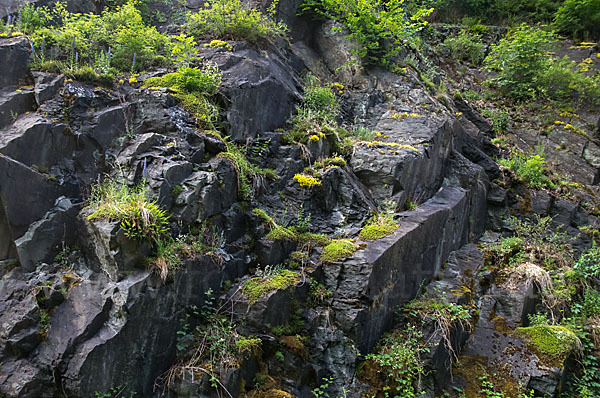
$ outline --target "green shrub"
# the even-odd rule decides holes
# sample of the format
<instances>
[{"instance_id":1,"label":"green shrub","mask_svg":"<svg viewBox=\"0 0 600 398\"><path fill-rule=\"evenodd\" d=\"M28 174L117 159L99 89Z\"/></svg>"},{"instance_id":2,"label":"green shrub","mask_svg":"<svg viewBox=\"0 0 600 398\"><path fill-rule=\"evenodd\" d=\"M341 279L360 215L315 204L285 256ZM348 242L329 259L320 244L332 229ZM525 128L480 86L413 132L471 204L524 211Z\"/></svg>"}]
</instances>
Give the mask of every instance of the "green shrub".
<instances>
[{"instance_id":1,"label":"green shrub","mask_svg":"<svg viewBox=\"0 0 600 398\"><path fill-rule=\"evenodd\" d=\"M538 91L539 77L541 71L548 66L549 58L548 52L554 47L555 37L553 33L545 31L539 28L523 24L511 32L497 44L492 46L492 50L484 62L485 66L490 70L497 72L496 76L488 81L495 87L505 94L521 100L534 98Z\"/></svg>"},{"instance_id":2,"label":"green shrub","mask_svg":"<svg viewBox=\"0 0 600 398\"><path fill-rule=\"evenodd\" d=\"M362 0L347 2L340 0L306 0L301 7L303 12L311 14L318 18L335 20L343 24L350 33L349 37L353 38L360 44L360 48L355 51L365 65L389 65L391 60L395 57L408 45L414 45L419 41L418 34L428 23L422 20L434 10L421 8L411 16L408 15L403 4L403 0Z\"/></svg>"},{"instance_id":3,"label":"green shrub","mask_svg":"<svg viewBox=\"0 0 600 398\"><path fill-rule=\"evenodd\" d=\"M339 111L339 107L336 96L331 87L326 87L322 85L319 79L314 76L309 74L304 78L305 90L304 102L301 105L296 107L296 115L291 119L292 128L285 137L286 142L293 142L306 143L310 140L317 141L328 136L339 136L338 132L339 128L335 119Z\"/></svg>"},{"instance_id":4,"label":"green shrub","mask_svg":"<svg viewBox=\"0 0 600 398\"><path fill-rule=\"evenodd\" d=\"M519 179L530 186L538 189L545 188L553 188L556 186L545 176L545 160L542 154L527 155L520 152L513 152L510 157L498 160L498 163L514 171Z\"/></svg>"},{"instance_id":5,"label":"green shrub","mask_svg":"<svg viewBox=\"0 0 600 398\"><path fill-rule=\"evenodd\" d=\"M286 36L287 28L284 23L273 20L275 2L270 9L270 12L266 15L257 10L250 8L239 0L213 0L208 3L208 7L188 16L186 26L196 38L209 39L209 38L220 39L243 40L256 44L277 38Z\"/></svg>"},{"instance_id":6,"label":"green shrub","mask_svg":"<svg viewBox=\"0 0 600 398\"><path fill-rule=\"evenodd\" d=\"M469 62L474 65L479 65L484 57L484 47L480 35L464 32L457 37L449 37L444 41L444 45L450 52L451 56L455 59Z\"/></svg>"},{"instance_id":7,"label":"green shrub","mask_svg":"<svg viewBox=\"0 0 600 398\"><path fill-rule=\"evenodd\" d=\"M217 121L219 116L218 107L211 101L209 97L215 94L221 84L222 75L218 68L214 65L206 63L200 68L187 66L182 62L179 67L178 71L166 74L162 76L149 78L144 81L143 87L167 87L174 91L174 96L179 99L186 110L195 117L198 123L202 126L208 128L212 128Z\"/></svg>"},{"instance_id":8,"label":"green shrub","mask_svg":"<svg viewBox=\"0 0 600 398\"><path fill-rule=\"evenodd\" d=\"M143 187L131 188L107 178L105 182L92 187L90 198L86 207L92 213L87 216L89 220L105 219L118 220L127 237L131 239L142 239L157 243L165 236L169 229L168 216L165 211L160 209L156 202L148 201Z\"/></svg>"},{"instance_id":9,"label":"green shrub","mask_svg":"<svg viewBox=\"0 0 600 398\"><path fill-rule=\"evenodd\" d=\"M566 0L558 10L554 18L554 27L559 31L577 38L586 39L588 36L596 39L600 38L600 0Z\"/></svg>"},{"instance_id":10,"label":"green shrub","mask_svg":"<svg viewBox=\"0 0 600 398\"><path fill-rule=\"evenodd\" d=\"M561 59L551 59L543 70L541 70L538 80L540 91L547 98L558 101L561 103L569 103L570 100L577 100L580 102L586 102L597 105L600 105L600 87L598 83L598 79L587 75L581 72L576 63L566 56Z\"/></svg>"}]
</instances>

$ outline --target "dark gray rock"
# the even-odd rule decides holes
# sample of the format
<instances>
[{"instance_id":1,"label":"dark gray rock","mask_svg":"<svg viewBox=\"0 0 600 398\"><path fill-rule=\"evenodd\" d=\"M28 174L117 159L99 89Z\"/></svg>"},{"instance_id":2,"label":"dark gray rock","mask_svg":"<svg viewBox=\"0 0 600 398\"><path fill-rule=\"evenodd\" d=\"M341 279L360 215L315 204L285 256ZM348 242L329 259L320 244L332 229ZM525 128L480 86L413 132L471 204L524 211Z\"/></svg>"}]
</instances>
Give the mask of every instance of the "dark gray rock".
<instances>
[{"instance_id":1,"label":"dark gray rock","mask_svg":"<svg viewBox=\"0 0 600 398\"><path fill-rule=\"evenodd\" d=\"M421 203L430 198L440 188L443 178L443 174L447 159L452 150L452 127L450 123L445 121L420 117L401 120L393 117L392 113L387 113L377 124L376 130L389 137L389 141L412 146L416 149L361 145L357 148L351 159L350 164L356 175L369 189L374 199L379 202L394 197L401 207L408 198L417 203Z\"/></svg>"},{"instance_id":2,"label":"dark gray rock","mask_svg":"<svg viewBox=\"0 0 600 398\"><path fill-rule=\"evenodd\" d=\"M73 204L68 198L60 197L57 201L55 206L41 219L33 223L25 234L15 241L20 263L24 270L27 272L33 271L38 263L51 261L59 251L59 248L69 246L75 241L75 220L81 206Z\"/></svg>"},{"instance_id":3,"label":"dark gray rock","mask_svg":"<svg viewBox=\"0 0 600 398\"><path fill-rule=\"evenodd\" d=\"M227 125L227 134L233 140L239 142L245 142L247 138L253 138L258 134L282 127L291 116L296 104L301 98L297 88L297 83L290 70L285 67L285 60L272 53L264 55L250 49L233 52L216 51L206 57L211 61L216 63L223 72L222 86L219 91L227 105L225 115L225 121ZM260 104L260 112L256 111L256 104Z\"/></svg>"},{"instance_id":4,"label":"dark gray rock","mask_svg":"<svg viewBox=\"0 0 600 398\"><path fill-rule=\"evenodd\" d=\"M52 74L41 72L34 72L35 84L35 98L38 105L41 105L47 101L55 97L58 93L60 88L63 86L65 79L64 75L60 75Z\"/></svg>"},{"instance_id":5,"label":"dark gray rock","mask_svg":"<svg viewBox=\"0 0 600 398\"><path fill-rule=\"evenodd\" d=\"M77 139L65 124L52 122L37 114L30 114L19 119L6 131L0 137L0 151L4 154L31 167L35 167L39 170L48 172L52 166L56 165L66 158L72 157L77 148Z\"/></svg>"},{"instance_id":6,"label":"dark gray rock","mask_svg":"<svg viewBox=\"0 0 600 398\"><path fill-rule=\"evenodd\" d=\"M24 36L20 36L14 38L0 39L0 69L2 73L0 76L0 89L9 86L15 86L30 83L31 79L29 68L31 49L29 39ZM7 8L0 3L0 18ZM16 2L12 1L14 7Z\"/></svg>"},{"instance_id":7,"label":"dark gray rock","mask_svg":"<svg viewBox=\"0 0 600 398\"><path fill-rule=\"evenodd\" d=\"M4 230L10 234L0 236L0 247L8 247L12 246L11 242L25 234L32 223L42 218L54 205L58 197L64 194L67 189L56 182L50 181L46 176L23 164L0 154L0 202L4 210L5 221L0 220L0 224L4 225Z\"/></svg>"},{"instance_id":8,"label":"dark gray rock","mask_svg":"<svg viewBox=\"0 0 600 398\"><path fill-rule=\"evenodd\" d=\"M31 111L35 108L35 98L33 88L29 87L18 88L15 86L11 86L0 90L0 130L14 122L19 117Z\"/></svg>"},{"instance_id":9,"label":"dark gray rock","mask_svg":"<svg viewBox=\"0 0 600 398\"><path fill-rule=\"evenodd\" d=\"M369 244L366 249L358 251L353 257L344 261L338 266L327 265L325 272L327 286L337 286L334 296L333 308L336 312L336 321L344 331L352 337L361 352L368 352L375 344L382 332L391 326L393 310L414 297L422 282L427 281L436 274L451 251L457 249L466 243L468 226L467 198L466 191L458 188L443 188L437 195L414 211L405 214L397 231L391 235Z\"/></svg>"}]
</instances>

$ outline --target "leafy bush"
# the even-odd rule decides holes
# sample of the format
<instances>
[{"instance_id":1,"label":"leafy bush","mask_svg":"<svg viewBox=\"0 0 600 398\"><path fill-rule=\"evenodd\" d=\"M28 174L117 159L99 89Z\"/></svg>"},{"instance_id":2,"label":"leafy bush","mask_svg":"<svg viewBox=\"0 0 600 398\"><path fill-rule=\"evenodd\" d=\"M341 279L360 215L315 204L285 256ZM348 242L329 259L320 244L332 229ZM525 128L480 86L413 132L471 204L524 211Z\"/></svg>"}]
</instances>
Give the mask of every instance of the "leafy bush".
<instances>
[{"instance_id":1,"label":"leafy bush","mask_svg":"<svg viewBox=\"0 0 600 398\"><path fill-rule=\"evenodd\" d=\"M554 18L554 27L559 31L563 33L568 34L574 37L585 39L589 36L595 38L600 38L600 0L566 0L558 10Z\"/></svg>"},{"instance_id":2,"label":"leafy bush","mask_svg":"<svg viewBox=\"0 0 600 398\"><path fill-rule=\"evenodd\" d=\"M598 79L587 75L581 72L576 63L566 56L561 59L550 59L546 67L541 71L538 79L539 89L544 96L550 99L566 103L573 99L582 102L588 102L596 105L600 104L600 87L598 84Z\"/></svg>"},{"instance_id":3,"label":"leafy bush","mask_svg":"<svg viewBox=\"0 0 600 398\"><path fill-rule=\"evenodd\" d=\"M335 93L330 86L323 86L318 78L309 74L304 78L305 90L304 100L301 105L296 107L296 115L291 119L292 128L285 137L286 141L293 142L305 143L309 141L318 141L328 135L338 135L338 127L335 119L339 111L339 107Z\"/></svg>"},{"instance_id":4,"label":"leafy bush","mask_svg":"<svg viewBox=\"0 0 600 398\"><path fill-rule=\"evenodd\" d=\"M469 62L474 65L479 65L484 57L484 47L480 36L478 35L467 32L463 32L457 37L449 37L444 41L444 45L450 52L451 56L455 59Z\"/></svg>"},{"instance_id":5,"label":"leafy bush","mask_svg":"<svg viewBox=\"0 0 600 398\"><path fill-rule=\"evenodd\" d=\"M185 51L175 46L173 50L176 54L176 61L180 66L176 72L169 73L162 76L149 78L144 81L143 87L167 87L175 92L174 96L180 100L184 108L195 117L198 123L205 127L212 128L218 119L218 107L210 100L210 96L215 94L221 84L222 75L218 67L212 64L208 63L203 64L201 68L188 66L195 61L195 57L189 55L189 51Z\"/></svg>"},{"instance_id":6,"label":"leafy bush","mask_svg":"<svg viewBox=\"0 0 600 398\"><path fill-rule=\"evenodd\" d=\"M90 198L86 207L92 213L88 216L89 220L103 219L118 220L127 237L131 239L144 239L156 243L169 231L168 216L165 211L160 209L156 203L148 201L143 187L131 188L109 179L103 183L93 186Z\"/></svg>"},{"instance_id":7,"label":"leafy bush","mask_svg":"<svg viewBox=\"0 0 600 398\"><path fill-rule=\"evenodd\" d=\"M549 58L548 53L554 46L555 38L554 34L535 27L523 24L511 32L497 44L492 46L491 53L484 61L485 66L490 70L498 72L496 76L488 82L505 94L522 100L534 98L539 89L538 84L540 72L547 67Z\"/></svg>"},{"instance_id":8,"label":"leafy bush","mask_svg":"<svg viewBox=\"0 0 600 398\"><path fill-rule=\"evenodd\" d=\"M514 171L518 178L529 186L539 189L544 188L553 188L556 186L545 176L545 160L542 154L529 155L519 152L513 152L509 158L505 158L498 160L498 163Z\"/></svg>"},{"instance_id":9,"label":"leafy bush","mask_svg":"<svg viewBox=\"0 0 600 398\"><path fill-rule=\"evenodd\" d=\"M566 57L561 59L555 59L548 52L554 48L556 39L555 34L543 30L538 27L532 27L524 24L511 32L496 45L492 47L491 54L485 59L484 64L489 70L496 71L498 75L487 81L502 93L513 97L518 100L535 99L538 95L548 99L565 102L575 99L595 104L600 103L600 90L597 79L587 75L580 70L577 65Z\"/></svg>"},{"instance_id":10,"label":"leafy bush","mask_svg":"<svg viewBox=\"0 0 600 398\"><path fill-rule=\"evenodd\" d=\"M391 60L399 54L402 49L408 45L414 45L419 41L418 34L428 23L421 19L427 16L434 10L421 8L411 16L408 15L403 4L403 0L362 0L347 2L340 0L306 0L302 6L303 12L311 14L318 18L335 20L343 24L350 32L349 36L355 39L360 45L356 52L366 65L389 65Z\"/></svg>"},{"instance_id":11,"label":"leafy bush","mask_svg":"<svg viewBox=\"0 0 600 398\"><path fill-rule=\"evenodd\" d=\"M479 24L482 21L488 23L504 24L516 21L547 22L551 21L562 0L530 0L528 1L516 0L408 0L407 3L410 8L425 7L433 7L435 10L431 17L437 21L460 22L467 26Z\"/></svg>"},{"instance_id":12,"label":"leafy bush","mask_svg":"<svg viewBox=\"0 0 600 398\"><path fill-rule=\"evenodd\" d=\"M268 15L264 14L257 10L250 8L239 0L213 0L208 3L208 7L188 16L186 26L195 37L206 39L211 38L220 39L243 40L256 44L264 41L286 36L287 28L283 23L274 20L275 2L270 9Z\"/></svg>"}]
</instances>

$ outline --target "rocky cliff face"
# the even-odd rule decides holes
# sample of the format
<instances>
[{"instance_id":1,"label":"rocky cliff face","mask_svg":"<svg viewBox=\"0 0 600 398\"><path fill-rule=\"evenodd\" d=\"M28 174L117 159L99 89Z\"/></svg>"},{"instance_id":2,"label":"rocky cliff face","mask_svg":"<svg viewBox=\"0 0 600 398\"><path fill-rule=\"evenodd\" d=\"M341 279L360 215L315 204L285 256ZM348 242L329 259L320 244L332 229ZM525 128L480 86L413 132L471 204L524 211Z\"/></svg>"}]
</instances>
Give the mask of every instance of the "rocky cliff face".
<instances>
[{"instance_id":1,"label":"rocky cliff face","mask_svg":"<svg viewBox=\"0 0 600 398\"><path fill-rule=\"evenodd\" d=\"M535 285L525 281L512 289L496 285L483 268L483 257L475 244L486 229L501 227L500 216L520 206L495 181L503 175L494 161L493 128L465 101L434 98L413 71L401 76L384 70L336 69L352 56L342 35L295 16L293 2L280 2L280 13L292 27L293 43L259 50L242 42L233 44L233 50L201 48L203 58L214 62L224 74L218 95L222 104L223 135L244 146L264 148L258 162L275 169L278 179L254 181L252 197L241 200L237 166L219 153L226 151L224 142L197 129L195 122L167 89L148 89L135 82L112 89L91 86L57 75L28 70L30 50L26 37L0 39L0 325L0 393L7 397L90 397L118 386L142 396L213 397L227 391L233 397L250 390L253 381L268 370L270 392L305 397L327 377L329 394L358 397L373 390L372 382L357 368L362 358L395 323L394 311L426 288L441 291L450 302L467 302L455 290L470 280L470 304L479 315L471 329L453 325L451 347L443 340L436 341L427 360L432 371L422 383L428 397L449 384L451 356L462 351L491 369L505 362L524 364L509 370L511 377L545 396L554 396L563 376L563 367L541 366L523 342L496 329L492 320L498 315L514 326L525 321L539 300ZM190 255L166 282L146 266L155 249L145 243L127 239L119 222L90 220L85 205L91 186L108 175L133 185L145 180L149 197L170 214L171 229L184 233L188 227L208 223L218 236L218 254ZM267 230L251 209L262 208L272 215L301 210L310 216L311 232L356 237L365 221L387 201L393 201L400 228L376 241L357 240L358 251L348 257L328 262L320 261L321 247L310 248L300 277L286 289L275 290L253 301L239 291L254 271L282 264L296 249L296 243L266 239ZM308 70L324 78L335 78L345 86L339 96L342 125L358 123L379 133L385 143L360 143L353 148L344 166L324 169L320 186L301 188L293 177L316 160L332 156L335 150L327 138L310 142L303 148L285 142L283 130L302 97L301 75ZM177 361L177 344L190 308L202 308L209 291L232 307L231 317L248 336L260 336L262 347L226 371L216 388L202 372L188 368L167 386L165 374ZM531 191L531 207L537 214L559 216L555 221L571 228L598 222L575 204ZM309 276L329 292L319 304L311 303ZM272 331L295 322L301 325L291 333ZM581 249L590 246L589 239L581 238ZM298 346L295 336L308 336ZM517 347L509 355L505 347Z\"/></svg>"}]
</instances>

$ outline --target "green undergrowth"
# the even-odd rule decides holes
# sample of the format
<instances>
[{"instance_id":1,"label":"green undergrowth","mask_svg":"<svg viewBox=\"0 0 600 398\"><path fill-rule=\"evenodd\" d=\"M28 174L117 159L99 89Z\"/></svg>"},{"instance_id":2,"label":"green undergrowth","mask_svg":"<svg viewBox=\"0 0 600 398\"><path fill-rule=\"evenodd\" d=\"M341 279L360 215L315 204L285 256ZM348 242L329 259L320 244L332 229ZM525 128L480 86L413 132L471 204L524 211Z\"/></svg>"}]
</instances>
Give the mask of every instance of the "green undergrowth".
<instances>
[{"instance_id":1,"label":"green undergrowth","mask_svg":"<svg viewBox=\"0 0 600 398\"><path fill-rule=\"evenodd\" d=\"M393 216L388 214L383 214L381 213L370 218L365 225L361 230L359 234L359 238L363 240L369 241L373 241L382 238L391 234L398 228L398 224L393 220Z\"/></svg>"},{"instance_id":2,"label":"green undergrowth","mask_svg":"<svg viewBox=\"0 0 600 398\"><path fill-rule=\"evenodd\" d=\"M272 180L276 180L280 178L273 169L259 167L248 160L247 154L245 148L241 148L236 144L227 139L220 138L225 144L227 150L217 155L218 158L227 159L234 167L236 172L238 189L238 196L242 199L246 200L252 197L253 193L252 182L258 178L266 178ZM218 133L212 132L216 137L220 137Z\"/></svg>"},{"instance_id":3,"label":"green undergrowth","mask_svg":"<svg viewBox=\"0 0 600 398\"><path fill-rule=\"evenodd\" d=\"M346 258L352 256L359 247L349 239L336 239L331 241L328 245L323 248L323 251L320 257L321 261L326 262L335 262L341 259Z\"/></svg>"},{"instance_id":4,"label":"green undergrowth","mask_svg":"<svg viewBox=\"0 0 600 398\"><path fill-rule=\"evenodd\" d=\"M301 277L300 273L284 269L265 276L255 277L247 280L242 286L241 291L247 298L250 305L255 303L272 291L277 290L284 290L300 281Z\"/></svg>"},{"instance_id":5,"label":"green undergrowth","mask_svg":"<svg viewBox=\"0 0 600 398\"><path fill-rule=\"evenodd\" d=\"M526 327L519 327L514 331L513 335L523 338L527 342L531 349L537 353L544 364L561 368L564 361L570 353L577 349L581 344L576 334L568 328L563 326L542 324Z\"/></svg>"}]
</instances>

